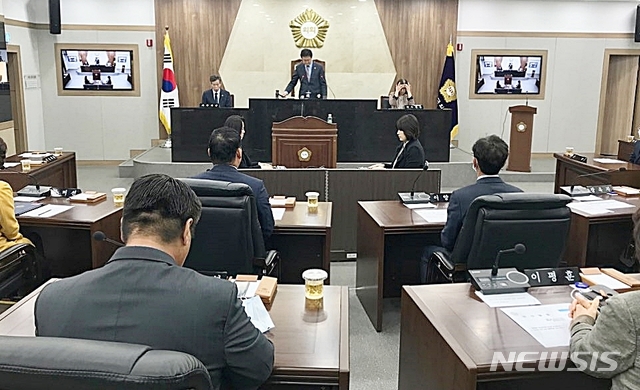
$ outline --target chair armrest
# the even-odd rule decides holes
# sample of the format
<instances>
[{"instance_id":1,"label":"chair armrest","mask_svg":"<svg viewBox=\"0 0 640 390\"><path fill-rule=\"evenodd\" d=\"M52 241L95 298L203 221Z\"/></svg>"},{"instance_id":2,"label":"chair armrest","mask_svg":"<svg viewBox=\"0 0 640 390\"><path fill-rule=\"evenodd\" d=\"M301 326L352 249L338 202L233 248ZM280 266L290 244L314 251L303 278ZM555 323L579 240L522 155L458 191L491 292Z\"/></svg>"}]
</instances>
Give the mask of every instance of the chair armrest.
<instances>
[{"instance_id":1,"label":"chair armrest","mask_svg":"<svg viewBox=\"0 0 640 390\"><path fill-rule=\"evenodd\" d=\"M26 249L32 245L24 243L15 245L0 252L0 272L8 268L12 267L22 260L23 257L26 253Z\"/></svg>"},{"instance_id":2,"label":"chair armrest","mask_svg":"<svg viewBox=\"0 0 640 390\"><path fill-rule=\"evenodd\" d=\"M254 258L254 266L262 270L264 275L273 275L273 273L276 268L278 269L277 276L279 279L279 271L280 255L278 251L274 250L269 250L266 254L265 258Z\"/></svg>"},{"instance_id":3,"label":"chair armrest","mask_svg":"<svg viewBox=\"0 0 640 390\"><path fill-rule=\"evenodd\" d=\"M433 260L437 262L437 264L443 266L447 271L452 272L455 270L455 265L449 258L449 257L446 253L442 252L434 252L432 255Z\"/></svg>"}]
</instances>

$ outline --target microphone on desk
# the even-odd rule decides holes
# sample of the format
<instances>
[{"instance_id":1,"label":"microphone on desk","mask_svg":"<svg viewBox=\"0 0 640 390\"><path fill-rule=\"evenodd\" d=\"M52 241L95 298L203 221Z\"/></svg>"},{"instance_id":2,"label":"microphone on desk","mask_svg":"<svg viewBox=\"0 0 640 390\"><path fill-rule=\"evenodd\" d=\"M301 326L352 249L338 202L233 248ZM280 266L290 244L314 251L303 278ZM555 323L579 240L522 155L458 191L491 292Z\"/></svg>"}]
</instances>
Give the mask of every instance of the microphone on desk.
<instances>
[{"instance_id":1,"label":"microphone on desk","mask_svg":"<svg viewBox=\"0 0 640 390\"><path fill-rule=\"evenodd\" d=\"M596 186L583 186L577 185L572 184L569 188L568 195L573 196L587 195L594 194L598 195L607 193L611 191L610 185ZM612 169L584 174L578 175L575 180L588 177L596 177L596 176L609 174L615 172L623 172L627 170L625 167L620 167L616 169ZM574 191L577 186L580 190L578 192ZM599 187L603 187L605 189L600 189Z\"/></svg>"},{"instance_id":2,"label":"microphone on desk","mask_svg":"<svg viewBox=\"0 0 640 390\"><path fill-rule=\"evenodd\" d=\"M495 276L498 274L499 264L500 259L503 254L508 253L524 254L526 251L526 247L523 243L519 243L514 246L514 247L509 249L499 250L494 263L492 267L491 276Z\"/></svg>"},{"instance_id":3,"label":"microphone on desk","mask_svg":"<svg viewBox=\"0 0 640 390\"><path fill-rule=\"evenodd\" d=\"M51 195L51 186L40 186L39 182L34 176L29 173L24 173L28 177L30 181L34 185L28 185L22 188L16 192L18 196L37 197L46 197ZM24 172L16 171L8 171L4 173L18 174L22 174Z\"/></svg>"},{"instance_id":4,"label":"microphone on desk","mask_svg":"<svg viewBox=\"0 0 640 390\"><path fill-rule=\"evenodd\" d=\"M415 193L415 187L419 178L421 177L423 172L428 170L429 166L428 160L425 160L422 169L415 179L412 185L411 192L409 193L403 192L399 192L398 195L401 201L405 204L428 203L430 202L430 196L423 192Z\"/></svg>"},{"instance_id":5,"label":"microphone on desk","mask_svg":"<svg viewBox=\"0 0 640 390\"><path fill-rule=\"evenodd\" d=\"M491 269L472 269L468 270L469 276L469 280L476 290L481 292L486 295L493 294L524 292L530 287L528 276L512 267L499 269L500 259L503 254L509 253L524 254L526 251L526 245L519 243L512 248L499 250Z\"/></svg>"},{"instance_id":6,"label":"microphone on desk","mask_svg":"<svg viewBox=\"0 0 640 390\"><path fill-rule=\"evenodd\" d=\"M107 242L116 246L121 247L125 245L123 244L107 237L104 232L100 231L96 231L92 236L95 241L102 241Z\"/></svg>"}]
</instances>

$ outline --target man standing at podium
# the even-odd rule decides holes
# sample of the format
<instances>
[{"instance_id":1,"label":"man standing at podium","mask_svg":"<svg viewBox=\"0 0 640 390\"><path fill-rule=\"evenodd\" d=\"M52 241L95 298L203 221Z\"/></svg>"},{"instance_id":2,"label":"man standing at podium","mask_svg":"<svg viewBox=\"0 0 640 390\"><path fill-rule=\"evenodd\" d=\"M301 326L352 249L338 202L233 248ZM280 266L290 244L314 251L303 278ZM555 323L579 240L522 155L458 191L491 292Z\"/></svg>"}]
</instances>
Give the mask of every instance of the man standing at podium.
<instances>
[{"instance_id":1,"label":"man standing at podium","mask_svg":"<svg viewBox=\"0 0 640 390\"><path fill-rule=\"evenodd\" d=\"M202 99L201 103L213 105L217 107L230 108L232 107L231 101L231 97L229 92L221 88L221 80L220 76L216 75L212 75L210 78L211 88L203 92Z\"/></svg>"},{"instance_id":2,"label":"man standing at podium","mask_svg":"<svg viewBox=\"0 0 640 390\"><path fill-rule=\"evenodd\" d=\"M312 61L312 51L308 49L303 49L300 54L302 61L295 68L290 82L285 89L285 93L279 96L286 97L291 93L300 79L300 85L299 97L302 99L326 99L327 95L327 88L324 68L319 64Z\"/></svg>"}]
</instances>

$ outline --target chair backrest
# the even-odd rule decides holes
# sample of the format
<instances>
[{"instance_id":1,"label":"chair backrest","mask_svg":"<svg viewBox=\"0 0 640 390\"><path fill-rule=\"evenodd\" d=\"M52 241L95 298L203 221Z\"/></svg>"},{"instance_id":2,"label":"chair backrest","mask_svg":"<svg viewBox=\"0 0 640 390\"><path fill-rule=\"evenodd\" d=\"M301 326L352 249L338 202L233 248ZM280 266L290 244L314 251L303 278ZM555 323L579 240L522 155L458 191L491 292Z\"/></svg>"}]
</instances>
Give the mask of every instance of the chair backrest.
<instances>
[{"instance_id":1,"label":"chair backrest","mask_svg":"<svg viewBox=\"0 0 640 390\"><path fill-rule=\"evenodd\" d=\"M380 98L380 108L383 109L390 109L391 107L389 101L389 96L387 95L381 95Z\"/></svg>"},{"instance_id":2,"label":"chair backrest","mask_svg":"<svg viewBox=\"0 0 640 390\"><path fill-rule=\"evenodd\" d=\"M62 338L0 336L0 389L38 390L43 389L97 389L106 390L185 389L208 390L213 388L207 368L197 359L186 353L164 350L154 350L148 346L124 343Z\"/></svg>"},{"instance_id":3,"label":"chair backrest","mask_svg":"<svg viewBox=\"0 0 640 390\"><path fill-rule=\"evenodd\" d=\"M254 258L265 256L265 248L262 234L257 214L257 208L254 195L250 187L246 184L202 179L180 179L190 186L202 203L202 214L191 243L191 248L186 260L184 266L199 271L226 271L230 275L235 275L239 273L254 273Z\"/></svg>"},{"instance_id":4,"label":"chair backrest","mask_svg":"<svg viewBox=\"0 0 640 390\"><path fill-rule=\"evenodd\" d=\"M571 200L569 196L556 194L507 193L481 196L474 200L467 213L451 255L451 261L455 264L465 263L467 269L491 268L500 249L510 249L520 242L526 246L526 252L522 254L508 253L501 256L500 267L514 267L519 269L558 266L562 258L569 230L571 215L570 209L566 206Z\"/></svg>"},{"instance_id":5,"label":"chair backrest","mask_svg":"<svg viewBox=\"0 0 640 390\"><path fill-rule=\"evenodd\" d=\"M230 98L231 108L235 107L235 99L234 94L230 94Z\"/></svg>"}]
</instances>

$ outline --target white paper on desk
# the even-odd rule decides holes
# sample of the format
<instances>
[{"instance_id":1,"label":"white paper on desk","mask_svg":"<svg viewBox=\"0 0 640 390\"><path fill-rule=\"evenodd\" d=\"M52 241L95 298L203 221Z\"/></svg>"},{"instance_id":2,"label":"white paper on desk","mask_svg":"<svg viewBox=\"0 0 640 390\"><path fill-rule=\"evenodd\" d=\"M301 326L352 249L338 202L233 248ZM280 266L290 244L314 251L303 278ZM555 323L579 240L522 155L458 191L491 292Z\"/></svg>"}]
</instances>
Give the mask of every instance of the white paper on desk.
<instances>
[{"instance_id":1,"label":"white paper on desk","mask_svg":"<svg viewBox=\"0 0 640 390\"><path fill-rule=\"evenodd\" d=\"M285 208L271 208L274 219L275 220L277 221L282 219L286 210Z\"/></svg>"},{"instance_id":2,"label":"white paper on desk","mask_svg":"<svg viewBox=\"0 0 640 390\"><path fill-rule=\"evenodd\" d=\"M250 319L252 323L260 332L264 333L271 329L273 329L275 326L271 318L262 301L257 295L252 298L243 300L242 303L244 308L247 315Z\"/></svg>"},{"instance_id":3,"label":"white paper on desk","mask_svg":"<svg viewBox=\"0 0 640 390\"><path fill-rule=\"evenodd\" d=\"M529 293L518 293L496 294L484 295L481 291L476 291L475 294L491 308L503 307L520 306L539 305L542 303Z\"/></svg>"},{"instance_id":4,"label":"white paper on desk","mask_svg":"<svg viewBox=\"0 0 640 390\"><path fill-rule=\"evenodd\" d=\"M417 203L413 204L404 204L404 206L410 209L415 209L432 208L436 208L437 206L436 204L430 203Z\"/></svg>"},{"instance_id":5,"label":"white paper on desk","mask_svg":"<svg viewBox=\"0 0 640 390\"><path fill-rule=\"evenodd\" d=\"M623 164L627 163L627 161L617 160L619 159L603 158L593 158L594 162L596 162L606 164L611 164L615 163L619 164Z\"/></svg>"},{"instance_id":6,"label":"white paper on desk","mask_svg":"<svg viewBox=\"0 0 640 390\"><path fill-rule=\"evenodd\" d=\"M589 215L595 215L602 214L613 213L613 211L599 205L603 202L573 202L566 205L570 208L575 211L579 211Z\"/></svg>"},{"instance_id":7,"label":"white paper on desk","mask_svg":"<svg viewBox=\"0 0 640 390\"><path fill-rule=\"evenodd\" d=\"M14 198L14 202L24 202L28 203L35 202L46 198L44 197L37 197L19 196L15 196Z\"/></svg>"},{"instance_id":8,"label":"white paper on desk","mask_svg":"<svg viewBox=\"0 0 640 390\"><path fill-rule=\"evenodd\" d=\"M29 159L33 157L44 158L53 155L53 153L47 153L49 152L41 153L31 153L27 152L19 155L22 157L26 159Z\"/></svg>"},{"instance_id":9,"label":"white paper on desk","mask_svg":"<svg viewBox=\"0 0 640 390\"><path fill-rule=\"evenodd\" d=\"M572 197L573 200L578 202L597 201L604 201L604 199L595 195L588 195L586 196L578 196Z\"/></svg>"},{"instance_id":10,"label":"white paper on desk","mask_svg":"<svg viewBox=\"0 0 640 390\"><path fill-rule=\"evenodd\" d=\"M502 311L546 348L569 346L570 340L570 334L569 327L571 319L569 317L569 303L558 304L505 308L501 308Z\"/></svg>"},{"instance_id":11,"label":"white paper on desk","mask_svg":"<svg viewBox=\"0 0 640 390\"><path fill-rule=\"evenodd\" d=\"M42 218L46 218L51 217L66 211L74 207L70 205L53 205L45 205L43 206L23 214L20 216L29 217Z\"/></svg>"},{"instance_id":12,"label":"white paper on desk","mask_svg":"<svg viewBox=\"0 0 640 390\"><path fill-rule=\"evenodd\" d=\"M4 164L4 168L11 168L17 166L21 164L20 162L5 162Z\"/></svg>"},{"instance_id":13,"label":"white paper on desk","mask_svg":"<svg viewBox=\"0 0 640 390\"><path fill-rule=\"evenodd\" d=\"M624 208L629 208L636 207L633 205L625 202L614 200L605 200L597 204L601 207L603 207L610 210Z\"/></svg>"},{"instance_id":14,"label":"white paper on desk","mask_svg":"<svg viewBox=\"0 0 640 390\"><path fill-rule=\"evenodd\" d=\"M615 290L618 289L626 289L630 288L630 286L621 282L607 274L600 274L596 275L585 275L590 281L598 285L603 285Z\"/></svg>"},{"instance_id":15,"label":"white paper on desk","mask_svg":"<svg viewBox=\"0 0 640 390\"><path fill-rule=\"evenodd\" d=\"M445 223L447 219L447 209L419 209L413 211L416 213L427 222L437 223L440 222Z\"/></svg>"},{"instance_id":16,"label":"white paper on desk","mask_svg":"<svg viewBox=\"0 0 640 390\"><path fill-rule=\"evenodd\" d=\"M235 281L238 291L238 298L251 298L255 296L259 285L260 281L245 282L246 281Z\"/></svg>"}]
</instances>

